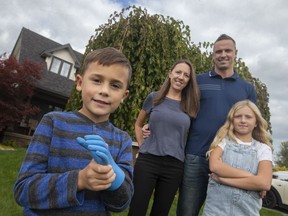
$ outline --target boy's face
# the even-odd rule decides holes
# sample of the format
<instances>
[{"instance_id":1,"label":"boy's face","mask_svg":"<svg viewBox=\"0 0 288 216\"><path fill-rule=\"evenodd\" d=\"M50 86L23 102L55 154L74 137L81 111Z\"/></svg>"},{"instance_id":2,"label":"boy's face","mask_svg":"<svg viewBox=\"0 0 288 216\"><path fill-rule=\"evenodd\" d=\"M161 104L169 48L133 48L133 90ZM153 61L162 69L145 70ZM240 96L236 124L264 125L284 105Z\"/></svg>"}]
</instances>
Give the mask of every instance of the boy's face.
<instances>
[{"instance_id":1,"label":"boy's face","mask_svg":"<svg viewBox=\"0 0 288 216\"><path fill-rule=\"evenodd\" d=\"M88 67L83 76L77 75L76 79L77 83L76 90L81 91L82 97L83 105L80 112L95 122L99 122L108 121L110 113L114 112L118 107L123 100L128 96L129 91L127 90L129 71L125 66L116 64L117 65L106 66L100 65L96 62L92 62Z\"/></svg>"}]
</instances>

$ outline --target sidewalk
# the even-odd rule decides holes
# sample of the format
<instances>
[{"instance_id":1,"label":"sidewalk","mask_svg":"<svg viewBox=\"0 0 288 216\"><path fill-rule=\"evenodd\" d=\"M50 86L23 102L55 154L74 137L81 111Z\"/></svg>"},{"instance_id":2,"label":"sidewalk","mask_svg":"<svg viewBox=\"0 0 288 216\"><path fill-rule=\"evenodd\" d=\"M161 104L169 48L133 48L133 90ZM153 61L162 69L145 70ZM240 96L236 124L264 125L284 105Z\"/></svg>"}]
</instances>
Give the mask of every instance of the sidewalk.
<instances>
[{"instance_id":1,"label":"sidewalk","mask_svg":"<svg viewBox=\"0 0 288 216\"><path fill-rule=\"evenodd\" d=\"M14 148L6 146L1 146L0 144L0 150L16 150Z\"/></svg>"}]
</instances>

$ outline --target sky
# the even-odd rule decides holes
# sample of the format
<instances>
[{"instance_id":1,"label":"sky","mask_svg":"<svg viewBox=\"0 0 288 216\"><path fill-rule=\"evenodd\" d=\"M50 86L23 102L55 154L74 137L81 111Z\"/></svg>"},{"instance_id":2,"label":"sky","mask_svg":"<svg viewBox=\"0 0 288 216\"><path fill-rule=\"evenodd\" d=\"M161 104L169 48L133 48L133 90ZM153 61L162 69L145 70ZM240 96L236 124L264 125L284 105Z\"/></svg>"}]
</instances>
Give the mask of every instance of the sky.
<instances>
[{"instance_id":1,"label":"sky","mask_svg":"<svg viewBox=\"0 0 288 216\"><path fill-rule=\"evenodd\" d=\"M94 35L97 28L108 21L110 15L130 5L140 6L147 9L149 14L159 14L172 17L190 27L191 39L196 44L203 41L212 42L221 34L225 33L231 36L237 41L238 57L242 59L248 67L253 77L257 78L266 85L270 96L269 103L273 135L274 155L279 151L281 142L288 141L288 81L284 79L288 68L288 0L214 0L133 0L129 1L121 0L67 0L55 1L33 0L12 0L6 1L0 0L0 53L11 53L22 28L22 26L62 44L70 43L73 49L83 53L90 37Z\"/></svg>"}]
</instances>

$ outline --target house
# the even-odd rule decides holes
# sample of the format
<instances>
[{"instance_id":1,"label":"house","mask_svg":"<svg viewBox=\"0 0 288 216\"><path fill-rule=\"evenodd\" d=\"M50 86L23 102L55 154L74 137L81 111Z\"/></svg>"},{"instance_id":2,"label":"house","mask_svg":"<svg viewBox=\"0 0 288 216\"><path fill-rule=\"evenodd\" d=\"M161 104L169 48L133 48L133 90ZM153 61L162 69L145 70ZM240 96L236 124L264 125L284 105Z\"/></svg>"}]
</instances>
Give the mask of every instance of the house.
<instances>
[{"instance_id":1,"label":"house","mask_svg":"<svg viewBox=\"0 0 288 216\"><path fill-rule=\"evenodd\" d=\"M83 55L73 49L69 43L63 45L23 27L12 51L11 55L15 56L18 61L29 60L36 63L44 63L45 66L41 80L38 81L36 85L35 93L29 102L39 107L40 111L37 115L29 117L23 120L19 126L20 127L14 127L14 132L16 132L28 135L32 135L33 131L44 114L51 111L61 111L64 109L74 85L76 71L80 68Z\"/></svg>"},{"instance_id":2,"label":"house","mask_svg":"<svg viewBox=\"0 0 288 216\"><path fill-rule=\"evenodd\" d=\"M9 142L12 140L17 143L15 145L26 147L30 142L31 136L45 113L52 111L60 111L64 110L71 93L75 80L75 74L80 67L83 56L84 55L72 49L71 44L65 44L63 45L23 27L13 49L11 54L19 61L29 60L36 63L43 63L44 67L42 79L37 82L35 91L30 101L34 105L38 106L41 111L34 116L30 116L26 118L10 132L5 132L2 142ZM136 155L138 152L138 144L133 141L133 159L136 160Z\"/></svg>"}]
</instances>

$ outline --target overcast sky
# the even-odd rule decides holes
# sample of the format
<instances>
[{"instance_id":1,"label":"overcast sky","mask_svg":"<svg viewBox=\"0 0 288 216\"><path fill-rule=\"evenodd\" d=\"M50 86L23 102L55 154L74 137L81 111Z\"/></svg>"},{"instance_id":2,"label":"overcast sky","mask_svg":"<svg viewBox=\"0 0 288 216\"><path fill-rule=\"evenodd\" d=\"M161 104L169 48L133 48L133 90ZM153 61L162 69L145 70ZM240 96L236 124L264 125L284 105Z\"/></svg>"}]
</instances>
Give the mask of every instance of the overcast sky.
<instances>
[{"instance_id":1,"label":"overcast sky","mask_svg":"<svg viewBox=\"0 0 288 216\"><path fill-rule=\"evenodd\" d=\"M122 8L132 4L146 8L149 14L161 14L183 22L190 27L192 41L196 43L206 41L213 42L220 34L225 33L233 37L237 41L238 57L243 59L253 76L260 79L267 86L270 97L269 103L274 144L277 152L281 142L288 141L288 82L285 77L288 72L288 1L284 0L212 0L137 0L133 1L107 0L66 0L54 1L32 0L11 0L7 1L1 0L0 13L0 53L11 52L22 28L25 27L31 30L62 44L70 43L73 49L83 53L90 37L101 24L107 23L110 15L115 11L119 12Z\"/></svg>"}]
</instances>

